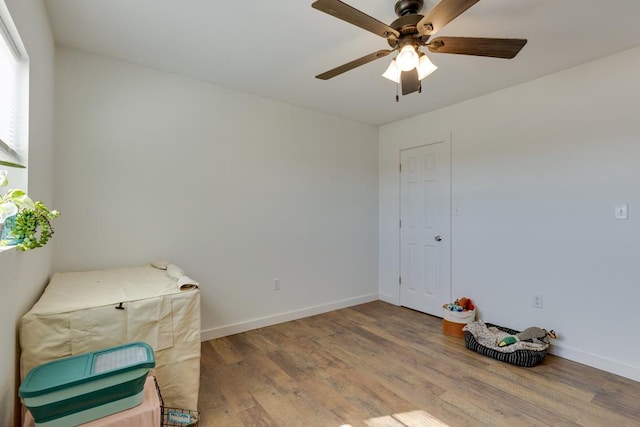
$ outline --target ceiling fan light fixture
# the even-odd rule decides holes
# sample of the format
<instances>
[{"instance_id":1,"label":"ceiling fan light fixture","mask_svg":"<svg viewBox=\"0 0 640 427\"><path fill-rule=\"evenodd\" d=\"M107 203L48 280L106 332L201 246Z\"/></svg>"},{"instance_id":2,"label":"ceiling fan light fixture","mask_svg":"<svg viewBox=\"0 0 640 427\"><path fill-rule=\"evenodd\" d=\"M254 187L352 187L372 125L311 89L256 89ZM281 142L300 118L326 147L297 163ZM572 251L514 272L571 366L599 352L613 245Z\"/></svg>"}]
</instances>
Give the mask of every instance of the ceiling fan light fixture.
<instances>
[{"instance_id":1,"label":"ceiling fan light fixture","mask_svg":"<svg viewBox=\"0 0 640 427\"><path fill-rule=\"evenodd\" d=\"M438 67L430 61L426 54L422 54L419 61L417 68L418 72L418 80L422 80L428 76L435 71Z\"/></svg>"},{"instance_id":2,"label":"ceiling fan light fixture","mask_svg":"<svg viewBox=\"0 0 640 427\"><path fill-rule=\"evenodd\" d=\"M385 78L392 81L397 84L400 83L400 78L401 72L397 66L395 60L392 60L385 72L381 75Z\"/></svg>"},{"instance_id":3,"label":"ceiling fan light fixture","mask_svg":"<svg viewBox=\"0 0 640 427\"><path fill-rule=\"evenodd\" d=\"M396 59L397 67L402 71L409 71L413 69L418 65L419 61L418 54L413 46L409 44L402 47Z\"/></svg>"}]
</instances>

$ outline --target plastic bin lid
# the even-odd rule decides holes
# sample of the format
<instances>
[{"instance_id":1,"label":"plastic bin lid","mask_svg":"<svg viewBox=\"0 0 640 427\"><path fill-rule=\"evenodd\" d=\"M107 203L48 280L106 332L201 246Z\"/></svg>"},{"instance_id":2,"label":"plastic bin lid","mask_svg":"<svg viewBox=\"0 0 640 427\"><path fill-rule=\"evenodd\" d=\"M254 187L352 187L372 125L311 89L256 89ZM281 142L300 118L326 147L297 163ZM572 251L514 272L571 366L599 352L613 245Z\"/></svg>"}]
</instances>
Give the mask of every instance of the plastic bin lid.
<instances>
[{"instance_id":1,"label":"plastic bin lid","mask_svg":"<svg viewBox=\"0 0 640 427\"><path fill-rule=\"evenodd\" d=\"M143 368L149 369L155 367L155 360L153 350L148 344L141 342L136 342L60 359L37 366L28 373L19 389L19 397L32 397L74 385L81 384L101 377Z\"/></svg>"}]
</instances>

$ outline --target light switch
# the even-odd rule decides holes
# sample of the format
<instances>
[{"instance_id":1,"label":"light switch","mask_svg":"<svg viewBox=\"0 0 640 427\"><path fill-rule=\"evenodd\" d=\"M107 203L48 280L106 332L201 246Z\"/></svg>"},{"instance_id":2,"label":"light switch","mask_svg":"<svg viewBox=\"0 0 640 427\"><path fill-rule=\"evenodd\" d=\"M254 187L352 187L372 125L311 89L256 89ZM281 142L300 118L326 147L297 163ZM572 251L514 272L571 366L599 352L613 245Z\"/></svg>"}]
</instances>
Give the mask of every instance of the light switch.
<instances>
[{"instance_id":1,"label":"light switch","mask_svg":"<svg viewBox=\"0 0 640 427\"><path fill-rule=\"evenodd\" d=\"M615 219L624 220L628 219L628 204L616 204L615 207Z\"/></svg>"}]
</instances>

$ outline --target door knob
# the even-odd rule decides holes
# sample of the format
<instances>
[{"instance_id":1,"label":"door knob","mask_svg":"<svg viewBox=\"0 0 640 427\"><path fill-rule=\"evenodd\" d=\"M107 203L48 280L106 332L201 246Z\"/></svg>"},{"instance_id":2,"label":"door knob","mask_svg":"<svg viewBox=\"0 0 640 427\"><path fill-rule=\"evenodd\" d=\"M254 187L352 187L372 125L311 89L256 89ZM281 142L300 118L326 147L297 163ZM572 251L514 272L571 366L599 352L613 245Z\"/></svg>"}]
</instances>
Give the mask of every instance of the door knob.
<instances>
[{"instance_id":1,"label":"door knob","mask_svg":"<svg viewBox=\"0 0 640 427\"><path fill-rule=\"evenodd\" d=\"M440 242L442 240L442 236L440 235L436 235L434 238L435 241Z\"/></svg>"}]
</instances>

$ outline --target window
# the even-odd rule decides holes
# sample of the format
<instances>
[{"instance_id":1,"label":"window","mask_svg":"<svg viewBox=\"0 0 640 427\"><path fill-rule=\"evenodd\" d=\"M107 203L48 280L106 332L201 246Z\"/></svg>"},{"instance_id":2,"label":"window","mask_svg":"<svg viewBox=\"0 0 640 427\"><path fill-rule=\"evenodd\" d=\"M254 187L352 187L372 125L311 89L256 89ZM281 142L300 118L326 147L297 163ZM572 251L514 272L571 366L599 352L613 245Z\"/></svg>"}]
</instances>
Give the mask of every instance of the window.
<instances>
[{"instance_id":1,"label":"window","mask_svg":"<svg viewBox=\"0 0 640 427\"><path fill-rule=\"evenodd\" d=\"M26 163L28 122L28 59L19 36L3 0L0 0L0 166L22 167Z\"/></svg>"}]
</instances>

